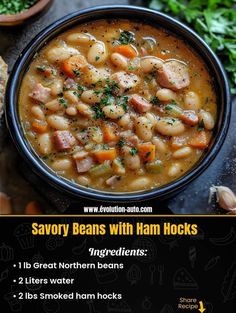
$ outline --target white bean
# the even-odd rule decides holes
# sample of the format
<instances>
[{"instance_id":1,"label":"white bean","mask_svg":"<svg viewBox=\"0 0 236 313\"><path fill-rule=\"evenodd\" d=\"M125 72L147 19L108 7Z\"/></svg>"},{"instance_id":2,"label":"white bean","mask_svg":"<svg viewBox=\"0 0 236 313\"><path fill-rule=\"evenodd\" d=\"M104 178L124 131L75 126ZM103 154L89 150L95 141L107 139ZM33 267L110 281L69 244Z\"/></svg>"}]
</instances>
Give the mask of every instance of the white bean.
<instances>
[{"instance_id":1,"label":"white bean","mask_svg":"<svg viewBox=\"0 0 236 313\"><path fill-rule=\"evenodd\" d=\"M140 161L140 157L137 155L132 155L128 152L126 152L124 157L124 161L125 167L126 167L132 170L136 170L140 168L141 163ZM130 148L129 149L130 151Z\"/></svg>"},{"instance_id":2,"label":"white bean","mask_svg":"<svg viewBox=\"0 0 236 313\"><path fill-rule=\"evenodd\" d=\"M176 94L176 93L169 89L165 88L158 90L156 93L157 98L161 101L167 101L176 100L177 95Z\"/></svg>"},{"instance_id":3,"label":"white bean","mask_svg":"<svg viewBox=\"0 0 236 313\"><path fill-rule=\"evenodd\" d=\"M60 79L55 80L51 85L50 84L51 94L52 96L56 96L61 93L63 92L63 81Z\"/></svg>"},{"instance_id":4,"label":"white bean","mask_svg":"<svg viewBox=\"0 0 236 313\"><path fill-rule=\"evenodd\" d=\"M132 190L142 190L146 189L150 186L151 182L150 178L146 177L140 177L135 179L129 184L129 188Z\"/></svg>"},{"instance_id":5,"label":"white bean","mask_svg":"<svg viewBox=\"0 0 236 313\"><path fill-rule=\"evenodd\" d=\"M69 106L66 110L66 114L70 116L76 116L78 112L76 108L72 106L70 108Z\"/></svg>"},{"instance_id":6,"label":"white bean","mask_svg":"<svg viewBox=\"0 0 236 313\"><path fill-rule=\"evenodd\" d=\"M92 46L89 50L87 56L88 62L94 64L98 64L102 63L106 61L108 55L106 47L104 43L100 41L97 41L96 43L92 45Z\"/></svg>"},{"instance_id":7,"label":"white bean","mask_svg":"<svg viewBox=\"0 0 236 313\"><path fill-rule=\"evenodd\" d=\"M104 72L103 72L99 69L96 68L91 65L85 69L85 75L83 75L83 81L88 84L96 84L99 80L103 80L105 79Z\"/></svg>"},{"instance_id":8,"label":"white bean","mask_svg":"<svg viewBox=\"0 0 236 313\"><path fill-rule=\"evenodd\" d=\"M168 176L171 177L175 177L180 174L181 168L181 164L179 163L174 163L169 167L168 172Z\"/></svg>"},{"instance_id":9,"label":"white bean","mask_svg":"<svg viewBox=\"0 0 236 313\"><path fill-rule=\"evenodd\" d=\"M46 52L46 56L49 62L53 63L56 62L60 62L65 60L70 57L74 55L78 55L79 53L80 52L76 49L71 47L66 46L63 46L59 47L55 47L50 49Z\"/></svg>"},{"instance_id":10,"label":"white bean","mask_svg":"<svg viewBox=\"0 0 236 313\"><path fill-rule=\"evenodd\" d=\"M49 134L50 133L45 133L38 136L38 138L39 152L44 155L46 155L50 153L52 149L52 145L51 138Z\"/></svg>"},{"instance_id":11,"label":"white bean","mask_svg":"<svg viewBox=\"0 0 236 313\"><path fill-rule=\"evenodd\" d=\"M64 98L70 102L70 103L74 104L78 103L78 99L79 100L75 92L70 90L71 91L68 91L64 92Z\"/></svg>"},{"instance_id":12,"label":"white bean","mask_svg":"<svg viewBox=\"0 0 236 313\"><path fill-rule=\"evenodd\" d=\"M92 109L91 110L90 106L84 103L81 102L77 104L76 107L79 113L84 116L90 118L92 117L94 113Z\"/></svg>"},{"instance_id":13,"label":"white bean","mask_svg":"<svg viewBox=\"0 0 236 313\"><path fill-rule=\"evenodd\" d=\"M33 116L39 120L45 120L45 116L43 111L40 106L36 105L35 105L31 107L31 112Z\"/></svg>"},{"instance_id":14,"label":"white bean","mask_svg":"<svg viewBox=\"0 0 236 313\"><path fill-rule=\"evenodd\" d=\"M72 167L72 163L71 160L67 159L61 159L54 161L51 166L53 167L52 168L56 171L64 171L70 169Z\"/></svg>"},{"instance_id":15,"label":"white bean","mask_svg":"<svg viewBox=\"0 0 236 313\"><path fill-rule=\"evenodd\" d=\"M140 64L142 69L144 73L148 73L163 67L163 62L160 58L148 56L146 57L141 58Z\"/></svg>"},{"instance_id":16,"label":"white bean","mask_svg":"<svg viewBox=\"0 0 236 313\"><path fill-rule=\"evenodd\" d=\"M151 139L153 134L152 131L152 124L149 119L143 116L139 116L135 121L135 131L137 135L141 140L145 140L146 141Z\"/></svg>"},{"instance_id":17,"label":"white bean","mask_svg":"<svg viewBox=\"0 0 236 313\"><path fill-rule=\"evenodd\" d=\"M190 156L192 152L192 148L188 147L184 147L182 148L181 148L175 151L172 156L176 159L186 158L186 157Z\"/></svg>"},{"instance_id":18,"label":"white bean","mask_svg":"<svg viewBox=\"0 0 236 313\"><path fill-rule=\"evenodd\" d=\"M104 107L103 107L102 111L104 112L105 116L111 119L118 119L118 118L123 116L125 113L124 109L120 106L116 105L111 104L113 105L108 105Z\"/></svg>"},{"instance_id":19,"label":"white bean","mask_svg":"<svg viewBox=\"0 0 236 313\"><path fill-rule=\"evenodd\" d=\"M185 108L189 110L193 110L197 111L201 108L201 104L200 99L197 93L190 91L186 93L184 97L184 104Z\"/></svg>"},{"instance_id":20,"label":"white bean","mask_svg":"<svg viewBox=\"0 0 236 313\"><path fill-rule=\"evenodd\" d=\"M110 59L111 57L111 62L117 67L123 69L127 69L128 63L126 58L122 55L118 53L112 53Z\"/></svg>"},{"instance_id":21,"label":"white bean","mask_svg":"<svg viewBox=\"0 0 236 313\"><path fill-rule=\"evenodd\" d=\"M62 116L56 115L50 115L47 119L47 121L49 125L50 126L55 129L60 130L67 130L69 127L69 120L66 118Z\"/></svg>"},{"instance_id":22,"label":"white bean","mask_svg":"<svg viewBox=\"0 0 236 313\"><path fill-rule=\"evenodd\" d=\"M166 117L162 118L159 118L161 119L157 121L156 126L156 130L161 134L167 136L175 136L181 134L185 131L185 127L183 123L179 120L175 118L171 118Z\"/></svg>"},{"instance_id":23,"label":"white bean","mask_svg":"<svg viewBox=\"0 0 236 313\"><path fill-rule=\"evenodd\" d=\"M45 107L51 111L55 112L62 109L63 108L61 104L59 103L58 99L55 99L45 104Z\"/></svg>"},{"instance_id":24,"label":"white bean","mask_svg":"<svg viewBox=\"0 0 236 313\"><path fill-rule=\"evenodd\" d=\"M167 145L164 141L157 137L155 137L152 139L152 143L156 146L157 152L164 153L168 152L167 151Z\"/></svg>"},{"instance_id":25,"label":"white bean","mask_svg":"<svg viewBox=\"0 0 236 313\"><path fill-rule=\"evenodd\" d=\"M156 124L157 122L157 120L154 114L149 112L148 111L145 115L146 118L149 119L149 120L152 125L153 128Z\"/></svg>"},{"instance_id":26,"label":"white bean","mask_svg":"<svg viewBox=\"0 0 236 313\"><path fill-rule=\"evenodd\" d=\"M90 35L85 33L73 33L67 36L67 41L72 42L70 43L81 44L87 44L94 38Z\"/></svg>"},{"instance_id":27,"label":"white bean","mask_svg":"<svg viewBox=\"0 0 236 313\"><path fill-rule=\"evenodd\" d=\"M211 113L207 112L208 111L201 110L199 114L198 113L199 121L203 121L203 122L205 129L210 130L212 130L213 129L215 124L213 116L212 117Z\"/></svg>"},{"instance_id":28,"label":"white bean","mask_svg":"<svg viewBox=\"0 0 236 313\"><path fill-rule=\"evenodd\" d=\"M123 127L125 129L132 129L133 127L133 121L131 119L130 114L127 113L125 114L120 118L118 122L119 126Z\"/></svg>"},{"instance_id":29,"label":"white bean","mask_svg":"<svg viewBox=\"0 0 236 313\"><path fill-rule=\"evenodd\" d=\"M94 104L98 102L100 102L101 97L100 95L95 93L94 90L85 90L87 91L83 91L83 93L81 95L81 100L89 104Z\"/></svg>"},{"instance_id":30,"label":"white bean","mask_svg":"<svg viewBox=\"0 0 236 313\"><path fill-rule=\"evenodd\" d=\"M77 177L77 181L80 185L85 186L89 186L91 182L91 179L89 177L82 175L81 175Z\"/></svg>"}]
</instances>

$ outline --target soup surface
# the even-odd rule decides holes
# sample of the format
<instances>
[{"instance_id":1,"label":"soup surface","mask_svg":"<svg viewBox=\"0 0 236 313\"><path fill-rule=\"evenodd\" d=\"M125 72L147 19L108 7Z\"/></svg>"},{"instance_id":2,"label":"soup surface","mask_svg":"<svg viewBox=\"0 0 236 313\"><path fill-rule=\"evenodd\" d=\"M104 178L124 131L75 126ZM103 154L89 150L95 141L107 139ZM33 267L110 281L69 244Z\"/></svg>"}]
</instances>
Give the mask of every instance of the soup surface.
<instances>
[{"instance_id":1,"label":"soup surface","mask_svg":"<svg viewBox=\"0 0 236 313\"><path fill-rule=\"evenodd\" d=\"M161 29L137 22L122 20L101 20L81 25L62 34L50 42L37 54L23 80L19 100L20 117L26 137L39 157L56 173L77 184L101 190L123 192L152 189L171 182L181 176L197 162L209 145L216 118L216 100L210 76L203 61L184 41Z\"/></svg>"}]
</instances>

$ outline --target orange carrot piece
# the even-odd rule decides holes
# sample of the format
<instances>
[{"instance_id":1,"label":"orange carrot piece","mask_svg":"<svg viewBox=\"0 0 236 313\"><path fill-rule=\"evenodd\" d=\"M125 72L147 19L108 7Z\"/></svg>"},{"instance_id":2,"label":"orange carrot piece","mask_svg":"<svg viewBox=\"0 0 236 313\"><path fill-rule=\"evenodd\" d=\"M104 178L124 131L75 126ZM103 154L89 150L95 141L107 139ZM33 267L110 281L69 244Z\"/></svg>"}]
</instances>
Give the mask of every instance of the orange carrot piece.
<instances>
[{"instance_id":1,"label":"orange carrot piece","mask_svg":"<svg viewBox=\"0 0 236 313\"><path fill-rule=\"evenodd\" d=\"M103 131L103 138L105 143L113 142L117 142L119 138L119 137L116 132L115 129L116 128L112 125L106 124L105 126L104 124Z\"/></svg>"},{"instance_id":2,"label":"orange carrot piece","mask_svg":"<svg viewBox=\"0 0 236 313\"><path fill-rule=\"evenodd\" d=\"M48 127L46 123L42 121L33 121L32 124L32 128L35 132L39 133L43 133L46 132Z\"/></svg>"},{"instance_id":3,"label":"orange carrot piece","mask_svg":"<svg viewBox=\"0 0 236 313\"><path fill-rule=\"evenodd\" d=\"M121 54L126 57L131 59L137 56L137 53L135 49L130 45L118 45L120 46L116 46L115 49L116 52Z\"/></svg>"},{"instance_id":4,"label":"orange carrot piece","mask_svg":"<svg viewBox=\"0 0 236 313\"><path fill-rule=\"evenodd\" d=\"M76 72L82 70L87 64L87 62L84 56L80 55L75 55L77 56L73 56L63 62L61 66L62 71L70 77L73 78L77 76Z\"/></svg>"},{"instance_id":5,"label":"orange carrot piece","mask_svg":"<svg viewBox=\"0 0 236 313\"><path fill-rule=\"evenodd\" d=\"M94 154L95 157L99 163L102 163L107 160L113 161L116 158L117 154L116 149L111 149L107 150L103 150L95 151Z\"/></svg>"},{"instance_id":6,"label":"orange carrot piece","mask_svg":"<svg viewBox=\"0 0 236 313\"><path fill-rule=\"evenodd\" d=\"M207 147L209 143L209 137L207 132L205 131L197 131L193 138L189 141L189 145L195 148L203 149L207 148Z\"/></svg>"},{"instance_id":7,"label":"orange carrot piece","mask_svg":"<svg viewBox=\"0 0 236 313\"><path fill-rule=\"evenodd\" d=\"M38 202L34 201L32 201L28 203L25 208L25 211L24 211L26 215L39 215L43 214L43 213Z\"/></svg>"},{"instance_id":8,"label":"orange carrot piece","mask_svg":"<svg viewBox=\"0 0 236 313\"><path fill-rule=\"evenodd\" d=\"M146 143L138 145L138 153L142 160L146 162L153 161L155 158L155 145Z\"/></svg>"}]
</instances>

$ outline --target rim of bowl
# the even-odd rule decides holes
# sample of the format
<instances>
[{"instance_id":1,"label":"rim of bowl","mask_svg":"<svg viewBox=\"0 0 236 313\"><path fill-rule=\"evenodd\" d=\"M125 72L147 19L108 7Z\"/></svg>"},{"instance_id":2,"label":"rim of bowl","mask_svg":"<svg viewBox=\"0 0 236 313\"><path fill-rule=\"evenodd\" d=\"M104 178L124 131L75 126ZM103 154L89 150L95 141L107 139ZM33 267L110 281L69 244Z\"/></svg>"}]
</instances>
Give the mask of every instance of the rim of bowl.
<instances>
[{"instance_id":1,"label":"rim of bowl","mask_svg":"<svg viewBox=\"0 0 236 313\"><path fill-rule=\"evenodd\" d=\"M7 26L7 24L16 23L18 22L19 23L35 15L43 10L49 3L53 1L54 0L40 0L33 5L33 6L26 10L20 13L14 14L0 14L0 24Z\"/></svg>"},{"instance_id":2,"label":"rim of bowl","mask_svg":"<svg viewBox=\"0 0 236 313\"><path fill-rule=\"evenodd\" d=\"M231 109L229 85L226 74L223 67L218 58L204 41L191 29L187 26L167 15L158 11L135 6L125 5L104 5L102 6L96 6L73 13L61 18L45 28L29 43L20 55L12 71L8 82L6 96L6 117L7 125L13 140L19 152L31 167L34 172L45 181L54 187L75 197L82 197L95 200L126 202L137 200L145 200L155 198L165 198L183 188L197 177L209 166L216 156L220 149L226 136L229 126ZM168 23L167 27L169 31L178 37L185 36L181 39L186 39L187 44L194 43L200 48L199 52L192 48L205 62L210 60L210 67L208 63L207 65L212 72L213 69L216 75L215 81L221 86L221 99L217 102L224 102L224 111L218 126L217 134L211 147L206 153L191 169L178 179L163 186L144 191L130 192L111 192L88 188L75 184L69 180L59 176L43 163L31 147L24 135L19 118L17 98L22 79L27 69L25 64L29 65L37 51L41 50L45 44L60 34L71 28L90 20L106 19L103 15L109 13L108 18L127 18L126 14L131 13L139 13L132 16L132 20L138 20L142 17L146 21L147 17L151 17L151 26L159 18L158 26L165 29L164 27L160 25L161 20Z\"/></svg>"}]
</instances>

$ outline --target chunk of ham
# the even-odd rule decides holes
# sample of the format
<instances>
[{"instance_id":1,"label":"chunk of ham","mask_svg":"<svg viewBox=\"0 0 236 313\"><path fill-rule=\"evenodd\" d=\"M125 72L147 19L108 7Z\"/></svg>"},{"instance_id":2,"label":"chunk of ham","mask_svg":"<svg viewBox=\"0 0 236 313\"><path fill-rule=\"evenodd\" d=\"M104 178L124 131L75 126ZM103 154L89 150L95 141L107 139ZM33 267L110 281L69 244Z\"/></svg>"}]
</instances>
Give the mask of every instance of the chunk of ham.
<instances>
[{"instance_id":1,"label":"chunk of ham","mask_svg":"<svg viewBox=\"0 0 236 313\"><path fill-rule=\"evenodd\" d=\"M32 91L29 95L31 98L37 101L44 103L48 102L50 98L51 90L50 88L44 87L41 83L37 83L34 87Z\"/></svg>"},{"instance_id":2,"label":"chunk of ham","mask_svg":"<svg viewBox=\"0 0 236 313\"><path fill-rule=\"evenodd\" d=\"M171 61L166 61L162 67L158 69L157 74L157 82L163 87L171 89L176 91L181 89L187 87L190 83L189 75L187 65L186 65L182 62L175 60L169 60Z\"/></svg>"},{"instance_id":3,"label":"chunk of ham","mask_svg":"<svg viewBox=\"0 0 236 313\"><path fill-rule=\"evenodd\" d=\"M57 150L61 151L62 150L68 150L72 148L76 143L76 140L74 136L68 131L63 131L57 130L59 131L55 131L53 135L53 139L54 145L56 149Z\"/></svg>"},{"instance_id":4,"label":"chunk of ham","mask_svg":"<svg viewBox=\"0 0 236 313\"><path fill-rule=\"evenodd\" d=\"M129 74L123 71L119 71L121 72L117 72L112 75L111 74L111 79L117 82L121 92L125 91L123 90L128 90L132 89L138 85L140 81L140 78L136 75L132 73Z\"/></svg>"},{"instance_id":5,"label":"chunk of ham","mask_svg":"<svg viewBox=\"0 0 236 313\"><path fill-rule=\"evenodd\" d=\"M137 94L133 94L135 95L132 95L129 101L129 104L131 104L137 112L142 113L146 112L150 110L152 106L152 104L146 100L146 99L142 97Z\"/></svg>"},{"instance_id":6,"label":"chunk of ham","mask_svg":"<svg viewBox=\"0 0 236 313\"><path fill-rule=\"evenodd\" d=\"M84 173L88 171L92 167L94 163L92 157L88 157L90 156L87 157L82 159L77 159L75 160L76 164L76 166L78 173Z\"/></svg>"}]
</instances>

